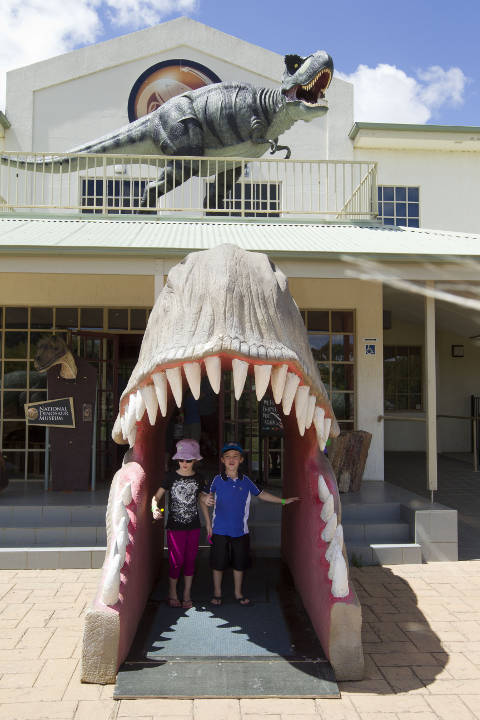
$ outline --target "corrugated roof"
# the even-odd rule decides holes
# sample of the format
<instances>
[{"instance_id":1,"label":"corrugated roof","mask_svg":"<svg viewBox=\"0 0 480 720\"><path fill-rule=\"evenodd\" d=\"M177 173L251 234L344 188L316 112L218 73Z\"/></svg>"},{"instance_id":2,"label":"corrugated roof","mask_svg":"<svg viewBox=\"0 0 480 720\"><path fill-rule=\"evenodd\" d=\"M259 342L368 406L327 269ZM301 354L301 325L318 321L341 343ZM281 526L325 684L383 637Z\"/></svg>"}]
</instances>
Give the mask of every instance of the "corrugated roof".
<instances>
[{"instance_id":1,"label":"corrugated roof","mask_svg":"<svg viewBox=\"0 0 480 720\"><path fill-rule=\"evenodd\" d=\"M480 235L454 232L408 228L387 227L379 225L321 224L310 222L281 222L202 220L89 219L79 218L71 219L2 217L0 221L0 254L77 254L148 255L160 257L193 250L207 249L225 243L233 243L245 249L295 257L315 256L336 257L346 254L374 256L382 256L386 259L413 259L418 258L444 261L456 256L478 257L480 253Z\"/></svg>"}]
</instances>

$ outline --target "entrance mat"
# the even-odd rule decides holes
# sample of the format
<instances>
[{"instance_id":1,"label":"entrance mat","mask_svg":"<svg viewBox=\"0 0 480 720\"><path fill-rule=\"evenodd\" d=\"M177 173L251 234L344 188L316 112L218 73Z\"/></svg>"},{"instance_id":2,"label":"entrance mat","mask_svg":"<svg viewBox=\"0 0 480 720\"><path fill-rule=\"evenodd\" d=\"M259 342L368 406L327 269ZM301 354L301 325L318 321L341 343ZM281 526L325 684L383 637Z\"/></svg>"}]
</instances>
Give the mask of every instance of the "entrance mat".
<instances>
[{"instance_id":1,"label":"entrance mat","mask_svg":"<svg viewBox=\"0 0 480 720\"><path fill-rule=\"evenodd\" d=\"M269 659L219 660L206 658L201 660L183 661L170 661L162 663L139 663L125 664L119 671L113 695L114 699L128 699L144 697L155 698L179 698L183 699L204 698L260 698L264 697L287 698L339 698L340 694L330 663L323 661L289 661L283 658Z\"/></svg>"},{"instance_id":2,"label":"entrance mat","mask_svg":"<svg viewBox=\"0 0 480 720\"><path fill-rule=\"evenodd\" d=\"M221 606L210 605L211 583L208 565L204 567L205 558L199 558L197 576L194 581L195 606L190 609L170 608L165 602L168 578L162 578L150 598L127 659L119 671L114 692L114 698L159 697L180 698L251 697L340 697L333 671L326 658L289 573L281 561L274 558L257 558L249 571L247 593L254 603L251 607L240 606L228 593L233 587L232 577L224 577L224 600Z\"/></svg>"}]
</instances>

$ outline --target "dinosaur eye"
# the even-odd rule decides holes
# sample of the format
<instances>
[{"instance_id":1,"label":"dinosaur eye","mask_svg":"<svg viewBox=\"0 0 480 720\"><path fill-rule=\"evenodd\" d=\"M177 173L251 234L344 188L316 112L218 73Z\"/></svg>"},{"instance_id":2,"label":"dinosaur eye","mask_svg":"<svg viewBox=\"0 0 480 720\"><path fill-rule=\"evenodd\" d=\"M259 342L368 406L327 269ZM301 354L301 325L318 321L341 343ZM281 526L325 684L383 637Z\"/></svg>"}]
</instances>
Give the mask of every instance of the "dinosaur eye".
<instances>
[{"instance_id":1,"label":"dinosaur eye","mask_svg":"<svg viewBox=\"0 0 480 720\"><path fill-rule=\"evenodd\" d=\"M286 68L289 74L294 74L302 64L304 59L300 56L295 54L289 54L291 55L286 55L284 59Z\"/></svg>"}]
</instances>

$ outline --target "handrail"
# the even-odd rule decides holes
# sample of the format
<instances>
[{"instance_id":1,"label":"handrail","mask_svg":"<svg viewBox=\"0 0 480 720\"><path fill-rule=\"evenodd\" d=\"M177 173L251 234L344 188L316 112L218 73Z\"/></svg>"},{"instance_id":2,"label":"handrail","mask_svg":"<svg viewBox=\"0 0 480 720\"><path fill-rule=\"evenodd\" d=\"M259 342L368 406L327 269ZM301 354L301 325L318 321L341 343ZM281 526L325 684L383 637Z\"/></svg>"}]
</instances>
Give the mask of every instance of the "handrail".
<instances>
[{"instance_id":1,"label":"handrail","mask_svg":"<svg viewBox=\"0 0 480 720\"><path fill-rule=\"evenodd\" d=\"M443 418L469 420L472 422L473 466L473 471L478 473L477 431L477 425L480 420L480 416L474 415L456 415L441 413L436 414L437 418ZM393 415L379 415L376 421L381 422L382 420L405 421L411 421L426 422L426 416Z\"/></svg>"},{"instance_id":2,"label":"handrail","mask_svg":"<svg viewBox=\"0 0 480 720\"><path fill-rule=\"evenodd\" d=\"M376 216L376 203L371 200L376 194L376 163L365 160L308 160L276 158L207 157L106 154L44 153L5 151L0 164L0 213L38 210L60 214L68 211L101 215L150 213L150 217L163 213L178 213L190 216L290 217L295 216L339 220L373 220ZM147 206L139 207L143 195Z\"/></svg>"}]
</instances>

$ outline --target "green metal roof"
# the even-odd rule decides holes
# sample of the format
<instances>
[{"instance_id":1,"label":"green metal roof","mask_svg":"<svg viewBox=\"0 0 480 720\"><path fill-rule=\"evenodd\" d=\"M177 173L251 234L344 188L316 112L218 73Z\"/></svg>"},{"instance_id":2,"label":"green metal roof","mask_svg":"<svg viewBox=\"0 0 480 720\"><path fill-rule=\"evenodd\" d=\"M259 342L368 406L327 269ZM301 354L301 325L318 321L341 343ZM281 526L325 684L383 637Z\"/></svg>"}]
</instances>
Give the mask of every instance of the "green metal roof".
<instances>
[{"instance_id":1,"label":"green metal roof","mask_svg":"<svg viewBox=\"0 0 480 720\"><path fill-rule=\"evenodd\" d=\"M340 257L346 254L386 259L448 261L457 256L478 258L480 254L480 235L443 231L358 224L329 224L290 222L231 221L194 219L171 220L105 219L12 218L0 217L0 254L60 255L149 256L160 258L213 247L225 243L233 243L248 250L261 251L276 256L323 259Z\"/></svg>"},{"instance_id":2,"label":"green metal roof","mask_svg":"<svg viewBox=\"0 0 480 720\"><path fill-rule=\"evenodd\" d=\"M480 133L480 127L476 126L445 126L439 125L417 124L378 123L370 122L354 122L348 136L354 141L359 131L363 129L370 130L385 130L395 132L408 132L443 133L464 133L471 134Z\"/></svg>"}]
</instances>

